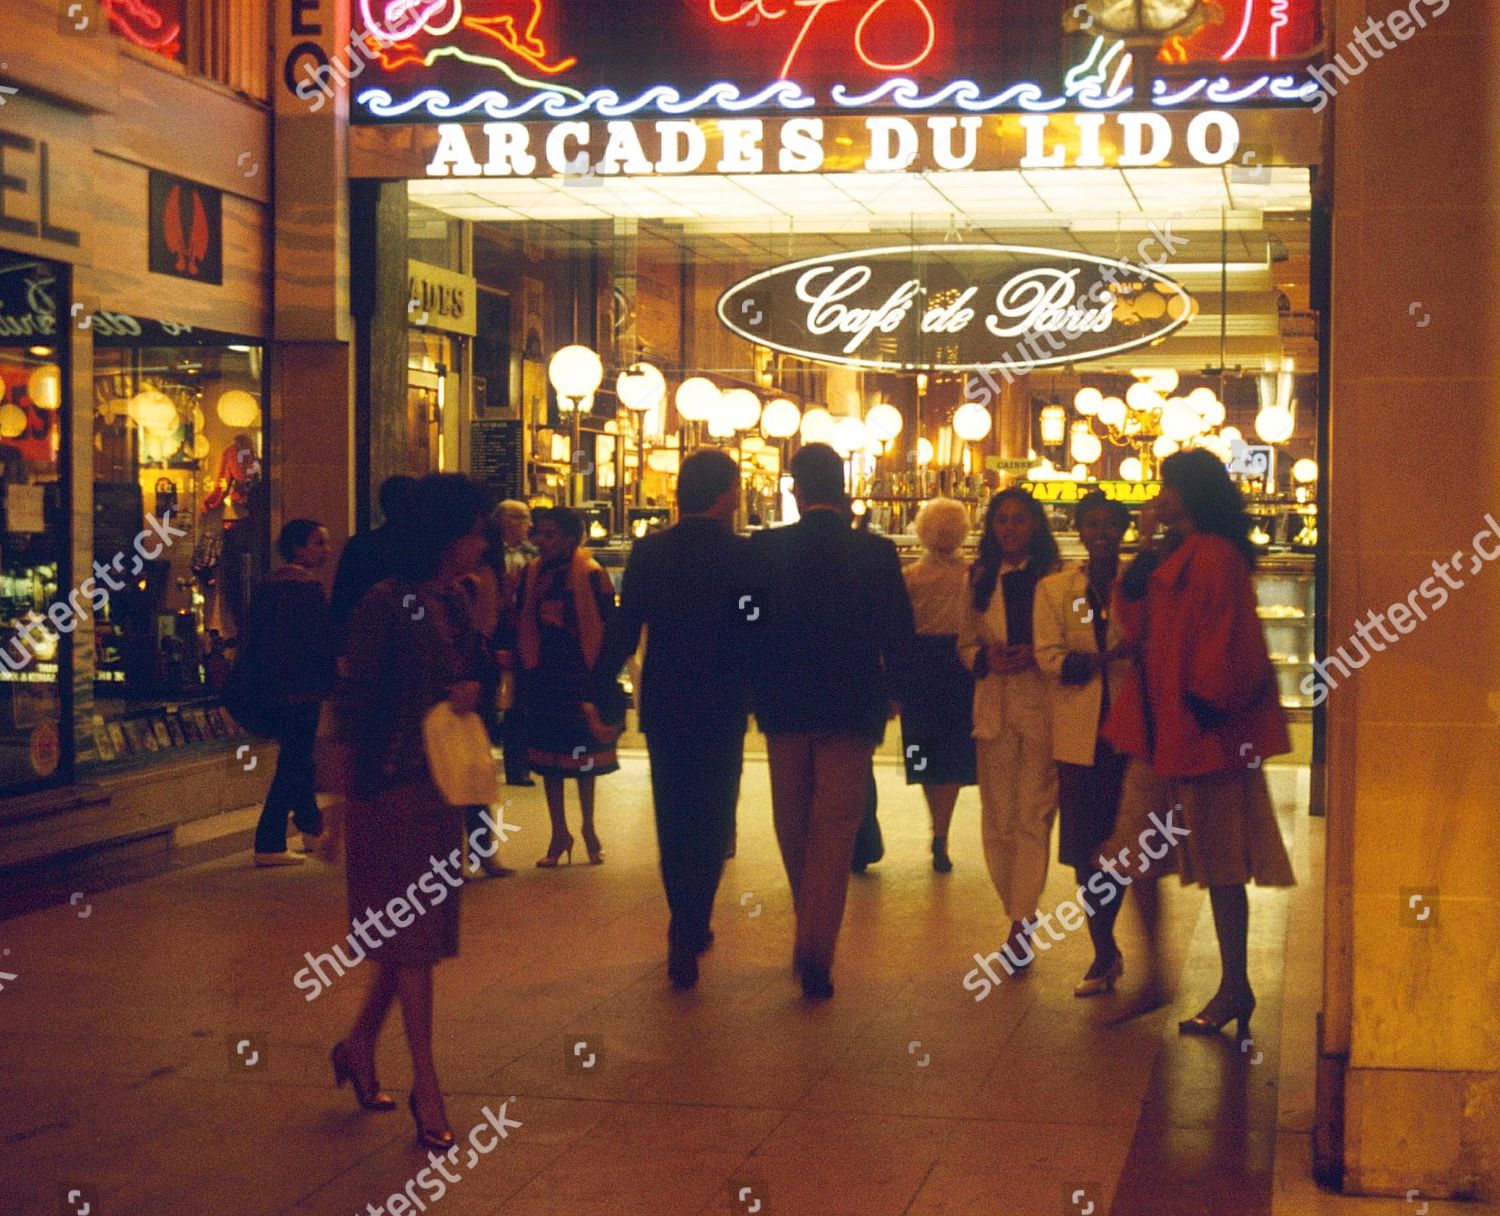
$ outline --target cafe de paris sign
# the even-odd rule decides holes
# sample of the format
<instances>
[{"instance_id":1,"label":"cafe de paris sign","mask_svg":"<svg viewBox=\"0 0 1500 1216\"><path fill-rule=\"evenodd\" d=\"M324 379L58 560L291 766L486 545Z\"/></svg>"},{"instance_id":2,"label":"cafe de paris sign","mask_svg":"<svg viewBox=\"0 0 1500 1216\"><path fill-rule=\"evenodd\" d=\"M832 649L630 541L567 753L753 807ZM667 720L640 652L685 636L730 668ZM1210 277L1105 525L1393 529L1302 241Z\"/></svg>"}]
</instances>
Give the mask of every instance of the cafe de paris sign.
<instances>
[{"instance_id":1,"label":"cafe de paris sign","mask_svg":"<svg viewBox=\"0 0 1500 1216\"><path fill-rule=\"evenodd\" d=\"M732 285L718 300L717 313L724 326L752 343L815 361L881 370L942 372L1001 367L1026 369L1094 360L1157 342L1185 324L1196 310L1192 298L1179 283L1146 266L1069 251L996 244L930 244L843 252L776 266Z\"/></svg>"}]
</instances>

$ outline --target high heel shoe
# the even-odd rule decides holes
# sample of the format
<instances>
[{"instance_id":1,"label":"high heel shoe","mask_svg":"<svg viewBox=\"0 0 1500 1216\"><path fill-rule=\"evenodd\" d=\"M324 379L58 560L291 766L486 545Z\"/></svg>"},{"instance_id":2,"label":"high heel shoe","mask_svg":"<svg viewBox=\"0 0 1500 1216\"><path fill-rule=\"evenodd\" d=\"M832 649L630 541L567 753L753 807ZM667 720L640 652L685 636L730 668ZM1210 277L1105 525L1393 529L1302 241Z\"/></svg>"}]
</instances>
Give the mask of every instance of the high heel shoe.
<instances>
[{"instance_id":1,"label":"high heel shoe","mask_svg":"<svg viewBox=\"0 0 1500 1216\"><path fill-rule=\"evenodd\" d=\"M604 861L602 846L596 837L592 838L585 836L584 841L590 865L602 865Z\"/></svg>"},{"instance_id":2,"label":"high heel shoe","mask_svg":"<svg viewBox=\"0 0 1500 1216\"><path fill-rule=\"evenodd\" d=\"M1113 991L1118 980L1124 973L1123 956L1116 954L1114 960L1098 974L1094 974L1095 969L1091 967L1089 973L1075 986L1074 996L1078 998L1087 998Z\"/></svg>"},{"instance_id":3,"label":"high heel shoe","mask_svg":"<svg viewBox=\"0 0 1500 1216\"><path fill-rule=\"evenodd\" d=\"M451 1129L446 1127L438 1133L424 1126L417 1109L415 1093L411 1092L408 1103L416 1128L417 1140L420 1146L435 1152L443 1153L452 1148L455 1142L455 1136Z\"/></svg>"},{"instance_id":4,"label":"high heel shoe","mask_svg":"<svg viewBox=\"0 0 1500 1216\"><path fill-rule=\"evenodd\" d=\"M379 1087L378 1081L372 1077L367 1085L352 1066L346 1046L341 1042L334 1046L330 1056L336 1087L342 1087L346 1081L351 1083L357 1102L363 1109L371 1111L393 1111L396 1105L393 1099Z\"/></svg>"},{"instance_id":5,"label":"high heel shoe","mask_svg":"<svg viewBox=\"0 0 1500 1216\"><path fill-rule=\"evenodd\" d=\"M571 851L574 843L572 836L567 836L565 844L558 847L549 846L549 854L536 862L537 868L557 868L559 864L559 858L566 856L568 860L568 864L571 865ZM553 845L557 844L554 840Z\"/></svg>"},{"instance_id":6,"label":"high heel shoe","mask_svg":"<svg viewBox=\"0 0 1500 1216\"><path fill-rule=\"evenodd\" d=\"M1251 1017L1256 1006L1256 1001L1252 993L1248 999L1228 1008L1227 1012L1214 1010L1215 1001L1211 1001L1200 1013L1179 1023L1179 1033L1187 1035L1205 1035L1218 1034L1231 1021L1237 1021L1237 1037L1242 1043L1250 1038L1249 1030Z\"/></svg>"}]
</instances>

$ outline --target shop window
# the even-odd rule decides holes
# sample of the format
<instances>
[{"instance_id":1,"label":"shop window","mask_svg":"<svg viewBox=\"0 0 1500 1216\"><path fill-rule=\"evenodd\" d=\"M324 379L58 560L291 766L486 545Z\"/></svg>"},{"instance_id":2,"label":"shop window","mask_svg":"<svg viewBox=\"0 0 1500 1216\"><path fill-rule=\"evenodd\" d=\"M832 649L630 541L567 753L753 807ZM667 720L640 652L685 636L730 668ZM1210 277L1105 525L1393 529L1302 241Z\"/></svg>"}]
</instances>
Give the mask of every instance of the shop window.
<instances>
[{"instance_id":1,"label":"shop window","mask_svg":"<svg viewBox=\"0 0 1500 1216\"><path fill-rule=\"evenodd\" d=\"M267 568L268 488L264 465L262 347L249 342L103 312L95 321L110 334L99 338L95 356L94 557L97 565L127 571L126 585L114 594L96 622L93 736L97 758L111 761L209 742L235 732L218 700L245 620L251 584Z\"/></svg>"},{"instance_id":2,"label":"shop window","mask_svg":"<svg viewBox=\"0 0 1500 1216\"><path fill-rule=\"evenodd\" d=\"M45 262L0 253L0 497L5 519L0 540L0 791L10 793L64 778L69 691L69 640L78 623L68 597L68 515L60 460L67 421L64 363L57 341L56 317L65 307L64 270Z\"/></svg>"}]
</instances>

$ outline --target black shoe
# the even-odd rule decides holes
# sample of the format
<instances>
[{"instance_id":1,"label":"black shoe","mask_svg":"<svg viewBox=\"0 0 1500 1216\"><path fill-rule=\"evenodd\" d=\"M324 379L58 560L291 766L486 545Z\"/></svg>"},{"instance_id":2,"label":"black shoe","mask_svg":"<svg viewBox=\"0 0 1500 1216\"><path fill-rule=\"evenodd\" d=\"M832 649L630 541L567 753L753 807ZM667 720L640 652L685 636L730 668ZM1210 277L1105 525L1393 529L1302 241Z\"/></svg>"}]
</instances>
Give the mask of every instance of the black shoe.
<instances>
[{"instance_id":1,"label":"black shoe","mask_svg":"<svg viewBox=\"0 0 1500 1216\"><path fill-rule=\"evenodd\" d=\"M935 836L932 840L932 862L934 871L942 874L951 873L953 866L946 849L947 842L946 836Z\"/></svg>"},{"instance_id":2,"label":"black shoe","mask_svg":"<svg viewBox=\"0 0 1500 1216\"><path fill-rule=\"evenodd\" d=\"M802 969L801 982L804 998L811 1001L826 1000L834 996L834 988L831 982L829 969L822 967L808 967Z\"/></svg>"},{"instance_id":3,"label":"black shoe","mask_svg":"<svg viewBox=\"0 0 1500 1216\"><path fill-rule=\"evenodd\" d=\"M669 952L667 967L668 977L672 987L678 991L689 990L695 987L698 979L698 966L696 954L690 951L673 950Z\"/></svg>"},{"instance_id":4,"label":"black shoe","mask_svg":"<svg viewBox=\"0 0 1500 1216\"><path fill-rule=\"evenodd\" d=\"M536 786L536 781L529 777L515 778L507 776L506 781L507 786L532 787Z\"/></svg>"}]
</instances>

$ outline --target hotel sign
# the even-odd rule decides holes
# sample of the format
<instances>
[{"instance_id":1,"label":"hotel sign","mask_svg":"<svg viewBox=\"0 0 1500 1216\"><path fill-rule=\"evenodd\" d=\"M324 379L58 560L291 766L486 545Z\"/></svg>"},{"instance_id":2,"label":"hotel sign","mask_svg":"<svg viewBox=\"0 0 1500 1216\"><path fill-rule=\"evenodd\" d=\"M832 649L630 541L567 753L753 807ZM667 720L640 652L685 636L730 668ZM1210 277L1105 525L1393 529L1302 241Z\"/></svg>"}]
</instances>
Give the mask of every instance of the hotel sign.
<instances>
[{"instance_id":1,"label":"hotel sign","mask_svg":"<svg viewBox=\"0 0 1500 1216\"><path fill-rule=\"evenodd\" d=\"M1196 306L1183 286L1157 271L1130 263L1066 251L1008 245L938 244L852 251L785 264L746 278L723 293L716 306L719 318L733 333L758 345L822 362L885 370L956 371L999 366L1055 366L1105 357L1158 341L1189 321Z\"/></svg>"}]
</instances>

